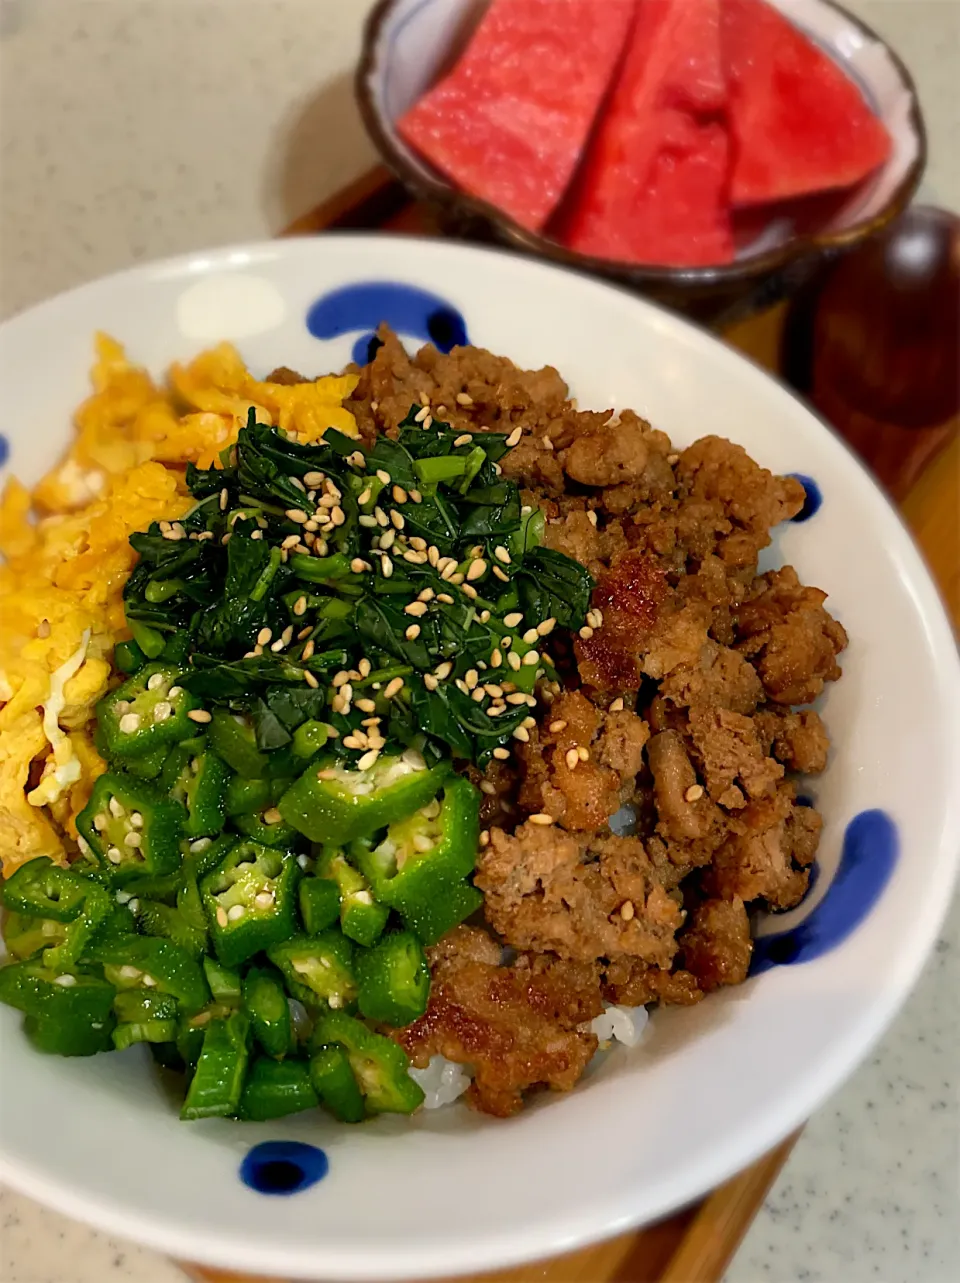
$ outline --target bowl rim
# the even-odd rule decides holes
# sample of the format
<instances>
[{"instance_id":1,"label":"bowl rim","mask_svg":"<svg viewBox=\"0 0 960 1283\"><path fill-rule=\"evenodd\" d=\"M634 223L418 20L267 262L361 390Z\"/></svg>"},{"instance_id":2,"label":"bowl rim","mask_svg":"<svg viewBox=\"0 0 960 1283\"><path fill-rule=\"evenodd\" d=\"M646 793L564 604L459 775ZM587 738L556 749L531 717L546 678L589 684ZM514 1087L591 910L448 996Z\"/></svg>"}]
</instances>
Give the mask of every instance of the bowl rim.
<instances>
[{"instance_id":1,"label":"bowl rim","mask_svg":"<svg viewBox=\"0 0 960 1283\"><path fill-rule=\"evenodd\" d=\"M365 21L361 54L354 76L354 93L365 128L389 168L418 198L432 201L446 210L465 214L493 225L512 246L578 270L607 277L614 274L652 285L687 286L704 289L750 283L774 271L781 270L808 254L832 254L880 232L906 209L919 187L928 159L928 137L915 81L898 53L867 23L834 0L817 0L843 17L861 33L886 51L910 99L909 121L917 137L917 155L884 206L874 215L835 232L807 232L761 254L727 264L695 267L649 265L582 254L523 226L492 204L459 190L440 176L430 177L413 168L375 104L370 82L377 70L382 32L391 14L403 0L379 0Z\"/></svg>"},{"instance_id":2,"label":"bowl rim","mask_svg":"<svg viewBox=\"0 0 960 1283\"><path fill-rule=\"evenodd\" d=\"M902 1007L930 954L948 909L960 866L960 847L951 845L960 830L960 810L954 804L947 813L949 825L938 847L937 876L942 895L915 915L915 929L926 943L900 952L899 962L869 1018L837 1043L809 1076L804 1093L789 1100L774 1120L769 1114L715 1155L710 1169L703 1168L684 1194L693 1199L728 1178L799 1126L861 1065ZM102 1230L146 1244L156 1250L215 1267L269 1273L278 1271L303 1280L315 1278L319 1265L315 1248L294 1247L278 1262L275 1246L240 1247L214 1226L197 1235L157 1216L134 1216L95 1195L51 1177L42 1167L9 1161L0 1142L0 1179L27 1195ZM330 1261L331 1278L389 1280L437 1277L467 1270L508 1268L561 1251L575 1250L668 1214L685 1202L671 1189L659 1191L659 1204L653 1211L603 1224L577 1222L562 1241L546 1236L543 1222L530 1233L484 1237L464 1246L453 1260L449 1248L418 1247L415 1254L377 1251L365 1244ZM589 290L611 291L683 328L688 327L709 344L718 344L738 369L758 373L792 397L841 447L856 465L860 485L874 494L907 556L919 614L931 627L934 640L948 660L952 696L960 707L960 663L942 598L901 515L836 431L798 394L753 359L722 342L707 329L624 287L577 274ZM245 242L138 264L89 282L39 303L0 324L0 334L26 316L43 313L69 298L97 289L107 281L146 282L159 271L178 273L204 257L209 274L229 267L231 255L243 250L251 265L284 253L289 242L293 251L323 243L314 235L275 241ZM429 246L439 254L513 258L503 247L480 247L426 237L404 237L401 243L381 233L338 233L333 242L389 243L402 256L404 245ZM533 261L519 266L521 272L557 271L554 264Z\"/></svg>"}]
</instances>

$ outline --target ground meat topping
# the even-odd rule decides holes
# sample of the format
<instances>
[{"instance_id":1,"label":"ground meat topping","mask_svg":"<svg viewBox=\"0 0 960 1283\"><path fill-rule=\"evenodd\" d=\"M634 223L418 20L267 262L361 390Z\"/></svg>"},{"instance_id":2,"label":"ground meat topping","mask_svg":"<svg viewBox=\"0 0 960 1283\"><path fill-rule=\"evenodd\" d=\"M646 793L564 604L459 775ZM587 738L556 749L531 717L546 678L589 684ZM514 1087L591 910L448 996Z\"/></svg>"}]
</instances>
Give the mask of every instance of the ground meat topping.
<instances>
[{"instance_id":1,"label":"ground meat topping","mask_svg":"<svg viewBox=\"0 0 960 1283\"><path fill-rule=\"evenodd\" d=\"M811 703L837 677L847 634L825 609L825 593L802 584L791 566L759 575L757 563L774 525L797 514L805 499L799 481L769 473L735 444L710 435L675 453L668 438L631 411L580 410L556 369L520 370L507 359L467 346L443 355L428 345L411 358L386 327L348 405L366 442L382 431L394 437L414 402L463 433L521 432L499 465L521 488L521 503L544 511L544 545L582 562L596 579L591 618L577 636L557 628L548 644L564 685L538 684L545 708L528 737L485 768L464 768L481 792L482 846L475 875L488 930L460 927L431 950L433 985L428 1012L415 1024L394 1034L420 1066L436 1053L476 1068L470 1104L503 1117L520 1109L523 1091L540 1086L564 1090L574 1086L597 1045L584 1028L604 1004L697 1003L708 992L746 979L752 953L750 907L792 908L805 893L823 822L814 809L800 805L786 772L817 772L826 766L829 737ZM630 836L611 834L608 822L626 802L636 815ZM501 965L503 943L520 952L509 965ZM279 382L300 377L278 370Z\"/></svg>"},{"instance_id":2,"label":"ground meat topping","mask_svg":"<svg viewBox=\"0 0 960 1283\"><path fill-rule=\"evenodd\" d=\"M432 987L427 1011L416 1023L392 1033L417 1066L424 1067L434 1054L474 1068L474 1078L466 1100L477 1109L506 1118L523 1107L522 1092L536 1086L568 1091L576 1084L597 1048L596 1036L580 1028L604 1009L599 990L599 968L544 955L520 956L511 966L499 966L500 948L485 932L461 926L431 952Z\"/></svg>"}]
</instances>

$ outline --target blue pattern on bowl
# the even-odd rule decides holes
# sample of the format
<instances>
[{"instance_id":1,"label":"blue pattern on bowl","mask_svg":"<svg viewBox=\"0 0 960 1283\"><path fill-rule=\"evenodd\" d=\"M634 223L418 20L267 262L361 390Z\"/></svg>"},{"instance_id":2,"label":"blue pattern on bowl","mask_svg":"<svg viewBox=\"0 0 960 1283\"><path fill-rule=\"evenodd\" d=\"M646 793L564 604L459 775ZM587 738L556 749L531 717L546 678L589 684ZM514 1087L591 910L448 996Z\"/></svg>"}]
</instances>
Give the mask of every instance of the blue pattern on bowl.
<instances>
[{"instance_id":1,"label":"blue pattern on bowl","mask_svg":"<svg viewBox=\"0 0 960 1283\"><path fill-rule=\"evenodd\" d=\"M10 449L8 440L6 436L0 433L0 468L9 460Z\"/></svg>"},{"instance_id":2,"label":"blue pattern on bowl","mask_svg":"<svg viewBox=\"0 0 960 1283\"><path fill-rule=\"evenodd\" d=\"M832 881L824 896L803 921L788 929L759 937L755 941L750 975L758 975L774 966L812 961L842 944L866 919L888 884L899 854L899 835L896 825L887 813L878 808L861 812L850 821L845 832L840 862Z\"/></svg>"},{"instance_id":3,"label":"blue pattern on bowl","mask_svg":"<svg viewBox=\"0 0 960 1283\"><path fill-rule=\"evenodd\" d=\"M329 1162L324 1150L300 1141L271 1141L258 1144L251 1148L240 1164L240 1179L254 1191L267 1195L290 1195L303 1191L323 1179L329 1171Z\"/></svg>"},{"instance_id":4,"label":"blue pattern on bowl","mask_svg":"<svg viewBox=\"0 0 960 1283\"><path fill-rule=\"evenodd\" d=\"M398 333L433 343L441 352L448 353L453 347L469 343L465 320L460 312L443 297L413 285L394 281L366 281L344 286L319 297L308 310L306 324L310 333L318 339L327 340L358 330L362 332L353 346L353 360L365 365L370 357L376 329L381 323L385 323Z\"/></svg>"}]
</instances>

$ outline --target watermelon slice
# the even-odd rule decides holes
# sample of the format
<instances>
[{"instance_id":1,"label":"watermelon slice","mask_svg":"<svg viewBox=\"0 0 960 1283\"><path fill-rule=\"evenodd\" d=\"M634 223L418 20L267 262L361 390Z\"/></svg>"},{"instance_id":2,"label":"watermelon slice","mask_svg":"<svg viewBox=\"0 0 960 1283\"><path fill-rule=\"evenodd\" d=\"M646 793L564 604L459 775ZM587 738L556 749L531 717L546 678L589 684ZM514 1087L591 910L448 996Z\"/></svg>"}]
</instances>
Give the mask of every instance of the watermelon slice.
<instances>
[{"instance_id":1,"label":"watermelon slice","mask_svg":"<svg viewBox=\"0 0 960 1283\"><path fill-rule=\"evenodd\" d=\"M559 234L566 245L582 253L623 261L675 265L697 265L729 261L734 254L726 201L728 146L725 130L715 119L726 103L726 87L720 57L720 0L640 0L635 26L621 73L560 223Z\"/></svg>"},{"instance_id":2,"label":"watermelon slice","mask_svg":"<svg viewBox=\"0 0 960 1283\"><path fill-rule=\"evenodd\" d=\"M764 0L723 0L722 51L730 85L729 121L735 149L730 196L736 205L780 201L820 191L850 186L862 180L889 157L892 142L882 122L873 114L854 81L830 58Z\"/></svg>"},{"instance_id":3,"label":"watermelon slice","mask_svg":"<svg viewBox=\"0 0 960 1283\"><path fill-rule=\"evenodd\" d=\"M568 184L617 63L634 13L635 0L494 0L464 54L451 73L399 120L397 129L407 142L465 191L490 202L527 228L540 229L558 204Z\"/></svg>"}]
</instances>

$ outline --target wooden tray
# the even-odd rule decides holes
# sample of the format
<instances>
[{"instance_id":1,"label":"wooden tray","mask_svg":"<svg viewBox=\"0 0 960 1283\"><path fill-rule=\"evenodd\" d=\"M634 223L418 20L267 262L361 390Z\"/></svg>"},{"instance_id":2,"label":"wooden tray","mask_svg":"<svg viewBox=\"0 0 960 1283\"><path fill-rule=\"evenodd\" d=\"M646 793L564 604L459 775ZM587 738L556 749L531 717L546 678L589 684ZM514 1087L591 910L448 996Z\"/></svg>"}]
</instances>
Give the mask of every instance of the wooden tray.
<instances>
[{"instance_id":1,"label":"wooden tray","mask_svg":"<svg viewBox=\"0 0 960 1283\"><path fill-rule=\"evenodd\" d=\"M718 1283L797 1139L798 1131L768 1154L697 1203L654 1225L549 1261L467 1279L471 1283ZM902 511L937 580L956 627L960 630L960 440L956 438L925 472L902 504ZM420 235L442 235L441 229L429 209L415 202L386 169L378 166L286 229L289 236L333 230L377 230ZM780 307L726 331L724 338L769 369L777 370L784 308ZM244 1283L241 1276L184 1264L185 1273L199 1283ZM278 1279L253 1281L245 1283L284 1283Z\"/></svg>"}]
</instances>

